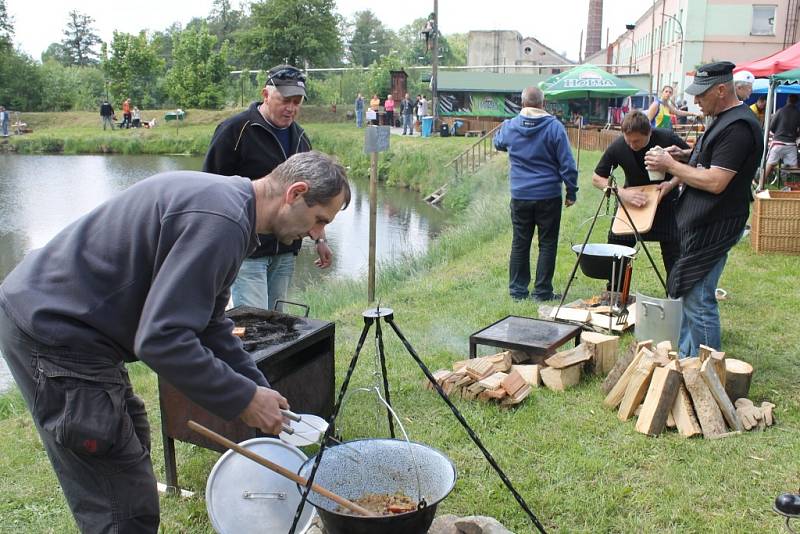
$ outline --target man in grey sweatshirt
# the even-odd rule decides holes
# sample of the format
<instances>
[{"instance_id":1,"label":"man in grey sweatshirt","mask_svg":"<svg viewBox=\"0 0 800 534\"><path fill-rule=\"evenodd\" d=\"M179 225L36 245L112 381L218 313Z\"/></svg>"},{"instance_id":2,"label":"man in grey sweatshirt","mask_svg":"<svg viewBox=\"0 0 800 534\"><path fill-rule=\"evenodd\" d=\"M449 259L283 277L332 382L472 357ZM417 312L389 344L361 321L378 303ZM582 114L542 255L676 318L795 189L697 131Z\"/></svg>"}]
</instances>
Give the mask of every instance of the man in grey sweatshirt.
<instances>
[{"instance_id":1,"label":"man in grey sweatshirt","mask_svg":"<svg viewBox=\"0 0 800 534\"><path fill-rule=\"evenodd\" d=\"M330 157L314 151L295 155L258 181L187 171L166 172L138 183L65 228L43 248L31 252L0 285L0 347L32 416L80 531L156 533L159 525L159 504L150 455L150 431L143 403L133 392L124 363L140 360L196 403L226 420L238 419L266 433L278 434L284 421L279 409L288 407L287 400L272 388L232 332L233 323L224 316L231 285L244 258L259 245L258 234L275 234L284 244L308 236L317 238L351 198L344 169Z\"/></svg>"}]
</instances>

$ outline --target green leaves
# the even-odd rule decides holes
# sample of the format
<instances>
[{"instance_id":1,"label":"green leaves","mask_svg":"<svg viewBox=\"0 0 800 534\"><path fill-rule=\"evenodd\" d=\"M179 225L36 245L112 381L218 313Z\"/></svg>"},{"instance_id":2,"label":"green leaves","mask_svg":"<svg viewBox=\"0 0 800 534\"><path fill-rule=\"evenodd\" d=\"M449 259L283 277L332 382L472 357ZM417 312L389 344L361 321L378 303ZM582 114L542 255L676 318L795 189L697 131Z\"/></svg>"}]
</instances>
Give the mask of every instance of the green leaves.
<instances>
[{"instance_id":1,"label":"green leaves","mask_svg":"<svg viewBox=\"0 0 800 534\"><path fill-rule=\"evenodd\" d=\"M225 89L228 78L227 58L228 54L228 46L226 41L218 52L215 51L216 37L209 34L207 26L203 24L199 29L187 29L173 37L173 65L167 74L167 93L177 106L183 108L195 107L206 108L222 108L225 103Z\"/></svg>"}]
</instances>

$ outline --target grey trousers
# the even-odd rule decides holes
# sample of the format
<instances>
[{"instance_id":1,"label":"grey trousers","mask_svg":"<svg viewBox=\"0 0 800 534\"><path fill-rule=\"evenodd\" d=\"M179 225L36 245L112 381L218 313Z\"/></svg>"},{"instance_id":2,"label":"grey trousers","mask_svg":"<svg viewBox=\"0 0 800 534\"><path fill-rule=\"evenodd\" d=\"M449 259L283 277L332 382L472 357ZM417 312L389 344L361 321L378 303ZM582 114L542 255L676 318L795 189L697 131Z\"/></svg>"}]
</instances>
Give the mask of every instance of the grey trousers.
<instances>
[{"instance_id":1,"label":"grey trousers","mask_svg":"<svg viewBox=\"0 0 800 534\"><path fill-rule=\"evenodd\" d=\"M124 365L107 357L87 354L61 347L46 346L34 340L18 328L0 307L0 347L29 410L78 527L84 533L157 533L159 524L159 500L150 455L150 432L144 404L134 393Z\"/></svg>"}]
</instances>

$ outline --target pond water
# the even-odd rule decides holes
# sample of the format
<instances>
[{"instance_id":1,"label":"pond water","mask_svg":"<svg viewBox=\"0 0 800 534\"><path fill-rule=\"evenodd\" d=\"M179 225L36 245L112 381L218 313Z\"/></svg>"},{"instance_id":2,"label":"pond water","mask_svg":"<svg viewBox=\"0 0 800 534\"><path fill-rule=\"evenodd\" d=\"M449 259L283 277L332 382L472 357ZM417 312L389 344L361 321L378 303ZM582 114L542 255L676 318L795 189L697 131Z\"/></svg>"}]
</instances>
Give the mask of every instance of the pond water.
<instances>
[{"instance_id":1,"label":"pond water","mask_svg":"<svg viewBox=\"0 0 800 534\"><path fill-rule=\"evenodd\" d=\"M62 228L116 193L153 174L166 171L183 169L200 170L203 158L182 156L0 155L0 281L4 278L30 250L43 246ZM301 288L313 280L365 276L368 262L369 202L369 185L367 181L352 180L352 202L325 231L334 255L334 263L329 269L321 270L314 266L315 252L313 244L307 238L298 259L293 285L294 289ZM424 252L445 223L445 214L420 200L417 193L400 189L380 187L378 193L376 254L379 264ZM9 382L4 360L0 360L0 392Z\"/></svg>"}]
</instances>

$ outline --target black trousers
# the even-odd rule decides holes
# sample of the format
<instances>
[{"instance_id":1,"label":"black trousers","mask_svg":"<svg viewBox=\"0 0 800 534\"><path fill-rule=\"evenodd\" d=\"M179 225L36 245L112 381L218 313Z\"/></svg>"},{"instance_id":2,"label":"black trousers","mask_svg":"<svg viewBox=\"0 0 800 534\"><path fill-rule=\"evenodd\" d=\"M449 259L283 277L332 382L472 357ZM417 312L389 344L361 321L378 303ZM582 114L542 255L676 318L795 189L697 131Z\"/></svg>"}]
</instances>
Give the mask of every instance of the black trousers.
<instances>
[{"instance_id":1,"label":"black trousers","mask_svg":"<svg viewBox=\"0 0 800 534\"><path fill-rule=\"evenodd\" d=\"M20 330L0 307L0 347L29 410L78 527L82 533L157 533L159 524L159 500L150 455L150 431L144 404L134 393L124 365L110 358L87 354L61 347L52 347L39 343Z\"/></svg>"},{"instance_id":2,"label":"black trousers","mask_svg":"<svg viewBox=\"0 0 800 534\"><path fill-rule=\"evenodd\" d=\"M538 255L533 295L537 299L550 299L553 294L552 278L554 274L560 225L562 198L557 198L542 200L519 200L511 199L510 206L513 233L509 267L509 294L516 299L523 299L529 296L529 286L531 278L530 267L530 253L534 231L538 231Z\"/></svg>"}]
</instances>

